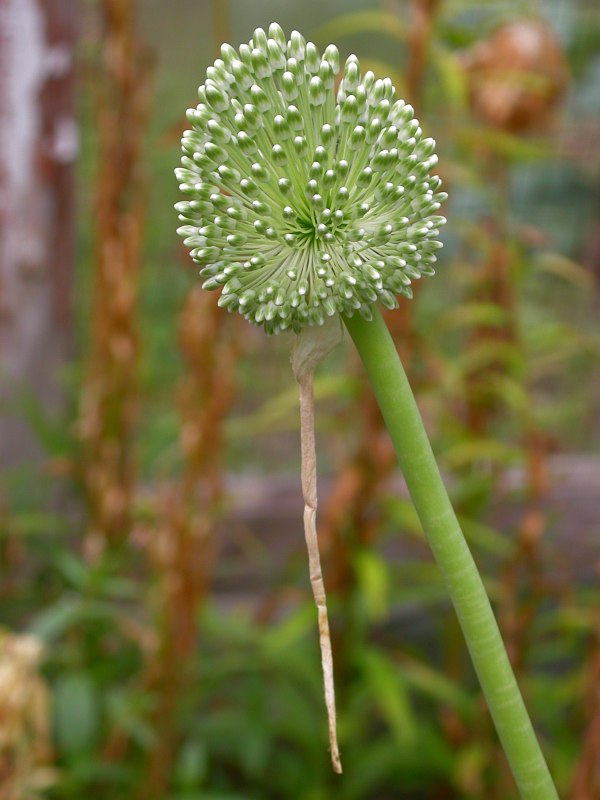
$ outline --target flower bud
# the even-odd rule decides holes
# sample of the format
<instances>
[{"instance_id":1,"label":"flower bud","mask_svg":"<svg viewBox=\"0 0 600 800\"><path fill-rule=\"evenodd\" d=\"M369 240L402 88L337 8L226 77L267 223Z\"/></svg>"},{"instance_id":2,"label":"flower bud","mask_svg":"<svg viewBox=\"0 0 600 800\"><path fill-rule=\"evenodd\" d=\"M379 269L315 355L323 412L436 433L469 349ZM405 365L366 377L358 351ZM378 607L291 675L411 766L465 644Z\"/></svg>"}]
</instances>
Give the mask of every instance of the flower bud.
<instances>
[{"instance_id":1,"label":"flower bud","mask_svg":"<svg viewBox=\"0 0 600 800\"><path fill-rule=\"evenodd\" d=\"M318 76L313 76L309 85L309 98L312 106L321 106L325 101L326 91L322 81Z\"/></svg>"},{"instance_id":2,"label":"flower bud","mask_svg":"<svg viewBox=\"0 0 600 800\"><path fill-rule=\"evenodd\" d=\"M339 72L340 65L340 61L338 48L335 45L331 44L325 49L324 55L324 59L328 61L331 66L334 76Z\"/></svg>"}]
</instances>

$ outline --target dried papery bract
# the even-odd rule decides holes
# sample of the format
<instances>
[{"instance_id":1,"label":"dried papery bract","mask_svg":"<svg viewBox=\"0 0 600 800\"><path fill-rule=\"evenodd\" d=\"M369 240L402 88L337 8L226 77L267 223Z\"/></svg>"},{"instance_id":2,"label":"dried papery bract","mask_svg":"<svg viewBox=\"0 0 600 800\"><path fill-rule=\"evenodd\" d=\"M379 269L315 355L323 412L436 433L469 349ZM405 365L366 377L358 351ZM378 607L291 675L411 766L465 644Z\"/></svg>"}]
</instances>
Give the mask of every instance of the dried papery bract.
<instances>
[{"instance_id":1,"label":"dried papery bract","mask_svg":"<svg viewBox=\"0 0 600 800\"><path fill-rule=\"evenodd\" d=\"M329 740L332 763L335 772L341 773L342 769L337 738L333 662L325 589L321 567L316 524L317 508L317 473L314 419L313 375L317 364L342 340L342 329L338 318L328 322L323 329L308 328L297 337L291 356L292 368L300 389L301 467L302 487L305 505L303 518L305 536L309 560L309 572L313 594L318 613L318 620L325 698L328 717Z\"/></svg>"}]
</instances>

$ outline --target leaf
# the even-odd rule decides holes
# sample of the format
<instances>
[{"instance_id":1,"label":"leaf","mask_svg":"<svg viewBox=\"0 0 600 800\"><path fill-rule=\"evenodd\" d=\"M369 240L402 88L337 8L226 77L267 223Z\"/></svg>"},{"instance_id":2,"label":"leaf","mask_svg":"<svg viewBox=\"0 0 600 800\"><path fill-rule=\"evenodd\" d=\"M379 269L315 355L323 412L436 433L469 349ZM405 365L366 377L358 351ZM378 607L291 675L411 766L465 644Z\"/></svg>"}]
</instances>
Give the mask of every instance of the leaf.
<instances>
[{"instance_id":1,"label":"leaf","mask_svg":"<svg viewBox=\"0 0 600 800\"><path fill-rule=\"evenodd\" d=\"M80 590L88 584L90 571L89 567L83 560L67 550L62 550L57 553L55 557L55 564L57 569L68 584L74 588Z\"/></svg>"},{"instance_id":2,"label":"leaf","mask_svg":"<svg viewBox=\"0 0 600 800\"><path fill-rule=\"evenodd\" d=\"M73 440L70 434L70 427L66 425L64 419L53 415L47 410L36 396L28 392L24 391L19 393L12 403L8 404L11 412L13 404L15 412L25 419L44 451L54 457L62 457L70 455L73 449Z\"/></svg>"},{"instance_id":3,"label":"leaf","mask_svg":"<svg viewBox=\"0 0 600 800\"><path fill-rule=\"evenodd\" d=\"M358 582L358 587L361 594L361 601L364 605L368 616L371 621L377 621L386 617L389 612L389 595L390 591L389 580L389 572L385 561L377 554L370 550L363 550L355 556L355 566Z\"/></svg>"},{"instance_id":4,"label":"leaf","mask_svg":"<svg viewBox=\"0 0 600 800\"><path fill-rule=\"evenodd\" d=\"M437 701L445 703L463 714L469 711L472 701L468 693L464 691L460 685L453 682L444 675L431 667L418 660L404 656L399 667L405 680L415 688Z\"/></svg>"},{"instance_id":5,"label":"leaf","mask_svg":"<svg viewBox=\"0 0 600 800\"><path fill-rule=\"evenodd\" d=\"M359 11L338 16L318 27L314 34L314 38L321 43L337 40L344 36L350 36L355 34L376 33L387 35L403 43L407 37L408 28L398 16L382 11Z\"/></svg>"},{"instance_id":6,"label":"leaf","mask_svg":"<svg viewBox=\"0 0 600 800\"><path fill-rule=\"evenodd\" d=\"M451 107L461 114L467 108L468 98L468 87L464 72L455 53L442 47L433 44L430 48L430 60L437 73L438 82L444 96L448 100Z\"/></svg>"},{"instance_id":7,"label":"leaf","mask_svg":"<svg viewBox=\"0 0 600 800\"><path fill-rule=\"evenodd\" d=\"M482 462L497 465L511 465L523 458L519 448L494 439L479 439L472 441L460 442L446 449L441 456L447 469L458 469Z\"/></svg>"},{"instance_id":8,"label":"leaf","mask_svg":"<svg viewBox=\"0 0 600 800\"><path fill-rule=\"evenodd\" d=\"M79 603L73 599L61 599L56 603L43 611L33 620L29 628L30 632L47 642L51 642L58 639L68 630L81 619L81 608Z\"/></svg>"},{"instance_id":9,"label":"leaf","mask_svg":"<svg viewBox=\"0 0 600 800\"><path fill-rule=\"evenodd\" d=\"M518 370L522 364L522 355L519 350L512 342L497 340L484 340L474 344L458 357L454 356L452 363L463 375L475 373L491 365L497 365L501 364L503 368L510 370Z\"/></svg>"},{"instance_id":10,"label":"leaf","mask_svg":"<svg viewBox=\"0 0 600 800\"><path fill-rule=\"evenodd\" d=\"M404 749L413 747L416 740L417 730L417 724L413 712L409 696L401 674L387 658L375 650L363 652L361 662L366 683L372 694L382 716L388 724L400 748Z\"/></svg>"},{"instance_id":11,"label":"leaf","mask_svg":"<svg viewBox=\"0 0 600 800\"><path fill-rule=\"evenodd\" d=\"M547 252L539 254L535 261L535 266L538 271L556 276L584 290L588 290L592 288L594 283L592 275L586 269L576 262L558 253Z\"/></svg>"},{"instance_id":12,"label":"leaf","mask_svg":"<svg viewBox=\"0 0 600 800\"><path fill-rule=\"evenodd\" d=\"M395 527L399 527L403 533L408 533L421 540L424 538L420 521L415 508L411 500L395 497L386 497L381 501L386 513L386 521L393 521Z\"/></svg>"},{"instance_id":13,"label":"leaf","mask_svg":"<svg viewBox=\"0 0 600 800\"><path fill-rule=\"evenodd\" d=\"M489 761L490 755L490 744L484 740L476 740L457 751L453 781L461 793L467 796L472 796L480 793L483 785L483 773Z\"/></svg>"},{"instance_id":14,"label":"leaf","mask_svg":"<svg viewBox=\"0 0 600 800\"><path fill-rule=\"evenodd\" d=\"M84 672L77 672L59 678L54 690L54 719L56 739L60 751L67 756L78 756L92 747L97 738L99 731L99 706L98 697L95 687L88 674Z\"/></svg>"},{"instance_id":15,"label":"leaf","mask_svg":"<svg viewBox=\"0 0 600 800\"><path fill-rule=\"evenodd\" d=\"M64 517L52 514L48 512L30 509L32 510L19 510L10 521L14 523L15 531L19 537L26 537L45 536L49 537L66 536L67 532ZM4 534L0 529L0 536Z\"/></svg>"},{"instance_id":16,"label":"leaf","mask_svg":"<svg viewBox=\"0 0 600 800\"><path fill-rule=\"evenodd\" d=\"M500 327L507 324L508 320L508 312L503 308L493 303L464 303L441 315L439 322L439 331L445 331L460 328L482 325L493 327Z\"/></svg>"},{"instance_id":17,"label":"leaf","mask_svg":"<svg viewBox=\"0 0 600 800\"><path fill-rule=\"evenodd\" d=\"M296 385L274 396L265 403L254 414L246 414L242 417L229 419L226 425L227 435L232 438L245 437L252 437L264 432L276 432L295 429L298 424L298 391ZM338 397L349 383L348 377L340 375L325 375L314 378L314 394L316 402L332 397Z\"/></svg>"},{"instance_id":18,"label":"leaf","mask_svg":"<svg viewBox=\"0 0 600 800\"><path fill-rule=\"evenodd\" d=\"M457 144L468 151L479 150L484 148L500 158L504 158L514 162L530 162L553 158L555 155L552 148L547 141L531 138L527 139L487 126L477 127L473 126L464 126L457 135Z\"/></svg>"},{"instance_id":19,"label":"leaf","mask_svg":"<svg viewBox=\"0 0 600 800\"><path fill-rule=\"evenodd\" d=\"M316 611L313 605L307 603L294 612L286 616L276 627L272 627L264 633L263 646L266 653L271 656L287 652L290 648L301 647L306 636L314 631L314 619Z\"/></svg>"},{"instance_id":20,"label":"leaf","mask_svg":"<svg viewBox=\"0 0 600 800\"><path fill-rule=\"evenodd\" d=\"M468 543L499 557L507 557L512 550L513 546L509 539L478 520L461 517L461 526Z\"/></svg>"},{"instance_id":21,"label":"leaf","mask_svg":"<svg viewBox=\"0 0 600 800\"><path fill-rule=\"evenodd\" d=\"M207 774L208 766L208 756L206 746L204 742L199 740L190 740L183 745L179 752L174 771L174 780L176 785L181 789L185 789L189 790L201 786Z\"/></svg>"},{"instance_id":22,"label":"leaf","mask_svg":"<svg viewBox=\"0 0 600 800\"><path fill-rule=\"evenodd\" d=\"M508 375L496 374L488 377L488 387L489 393L501 399L504 404L515 412L527 412L528 417L532 412L531 397L527 389L523 384L516 380L511 379Z\"/></svg>"}]
</instances>

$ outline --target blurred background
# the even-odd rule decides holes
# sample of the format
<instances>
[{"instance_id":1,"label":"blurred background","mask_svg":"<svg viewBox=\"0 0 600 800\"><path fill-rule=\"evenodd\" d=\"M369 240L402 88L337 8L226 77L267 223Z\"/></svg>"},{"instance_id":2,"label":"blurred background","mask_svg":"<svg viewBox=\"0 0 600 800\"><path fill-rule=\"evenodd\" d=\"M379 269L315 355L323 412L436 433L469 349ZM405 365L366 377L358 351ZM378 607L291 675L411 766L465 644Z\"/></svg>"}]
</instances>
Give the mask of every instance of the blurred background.
<instances>
[{"instance_id":1,"label":"blurred background","mask_svg":"<svg viewBox=\"0 0 600 800\"><path fill-rule=\"evenodd\" d=\"M450 196L438 274L387 317L414 386L454 502L493 601L508 649L562 798L600 799L600 457L600 6L593 0L174 0L0 0L0 800L111 798L115 800L327 800L516 800L516 795L438 573L425 544L371 395L348 342L329 357L317 375L321 550L329 599L344 776L331 774L316 627L302 532L296 388L288 365L290 337L270 337L216 308L216 294L201 292L195 268L175 235L177 188L173 175L188 106L223 40L237 45L274 20L325 47L331 40L381 77L389 75L438 144L440 171Z\"/></svg>"}]
</instances>

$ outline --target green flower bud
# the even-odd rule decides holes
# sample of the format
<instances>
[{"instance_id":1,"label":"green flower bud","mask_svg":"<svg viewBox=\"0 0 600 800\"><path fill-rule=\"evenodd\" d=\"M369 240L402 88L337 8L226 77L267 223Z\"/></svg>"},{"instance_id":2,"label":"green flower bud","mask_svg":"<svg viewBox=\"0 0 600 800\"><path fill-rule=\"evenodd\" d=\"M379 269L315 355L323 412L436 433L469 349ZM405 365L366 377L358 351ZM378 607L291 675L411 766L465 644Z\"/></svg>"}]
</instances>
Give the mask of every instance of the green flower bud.
<instances>
[{"instance_id":1,"label":"green flower bud","mask_svg":"<svg viewBox=\"0 0 600 800\"><path fill-rule=\"evenodd\" d=\"M358 86L360 78L360 73L358 61L354 55L352 55L347 59L344 70L343 83L345 92L351 92Z\"/></svg>"},{"instance_id":2,"label":"green flower bud","mask_svg":"<svg viewBox=\"0 0 600 800\"><path fill-rule=\"evenodd\" d=\"M257 48L253 48L251 55L252 68L256 77L260 79L270 77L272 73L273 68L267 56Z\"/></svg>"},{"instance_id":3,"label":"green flower bud","mask_svg":"<svg viewBox=\"0 0 600 800\"><path fill-rule=\"evenodd\" d=\"M248 155L253 152L257 149L255 141L244 131L240 131L235 138L236 138L240 149L244 154Z\"/></svg>"},{"instance_id":4,"label":"green flower bud","mask_svg":"<svg viewBox=\"0 0 600 800\"><path fill-rule=\"evenodd\" d=\"M245 90L252 85L253 81L252 75L248 67L239 60L233 60L231 67L231 71L235 79L235 83L243 90Z\"/></svg>"},{"instance_id":5,"label":"green flower bud","mask_svg":"<svg viewBox=\"0 0 600 800\"><path fill-rule=\"evenodd\" d=\"M290 40L288 47L289 56L299 61L303 61L305 56L306 44L304 37L297 31L293 31Z\"/></svg>"},{"instance_id":6,"label":"green flower bud","mask_svg":"<svg viewBox=\"0 0 600 800\"><path fill-rule=\"evenodd\" d=\"M298 95L298 89L295 77L292 72L286 71L283 75L281 80L282 88L281 90L284 98L287 102L294 100Z\"/></svg>"},{"instance_id":7,"label":"green flower bud","mask_svg":"<svg viewBox=\"0 0 600 800\"><path fill-rule=\"evenodd\" d=\"M299 111L294 105L290 105L287 109L286 114L286 120L291 130L296 131L301 131L304 126L304 122L302 116Z\"/></svg>"},{"instance_id":8,"label":"green flower bud","mask_svg":"<svg viewBox=\"0 0 600 800\"><path fill-rule=\"evenodd\" d=\"M286 59L284 51L274 39L269 39L267 43L268 53L270 63L273 69L283 69L286 65Z\"/></svg>"},{"instance_id":9,"label":"green flower bud","mask_svg":"<svg viewBox=\"0 0 600 800\"><path fill-rule=\"evenodd\" d=\"M366 132L364 127L360 125L357 125L352 132L349 143L350 149L354 151L363 146L366 138Z\"/></svg>"},{"instance_id":10,"label":"green flower bud","mask_svg":"<svg viewBox=\"0 0 600 800\"><path fill-rule=\"evenodd\" d=\"M334 83L334 72L331 66L327 61L323 60L320 65L318 75L327 90L332 90Z\"/></svg>"},{"instance_id":11,"label":"green flower bud","mask_svg":"<svg viewBox=\"0 0 600 800\"><path fill-rule=\"evenodd\" d=\"M287 120L281 115L275 115L274 119L273 124L274 131L278 141L284 141L290 138L290 126Z\"/></svg>"},{"instance_id":12,"label":"green flower bud","mask_svg":"<svg viewBox=\"0 0 600 800\"><path fill-rule=\"evenodd\" d=\"M233 61L238 58L238 54L232 46L226 43L221 46L221 50L220 50L223 61L227 67L230 67Z\"/></svg>"},{"instance_id":13,"label":"green flower bud","mask_svg":"<svg viewBox=\"0 0 600 800\"><path fill-rule=\"evenodd\" d=\"M263 29L259 27L255 30L252 39L253 50L254 48L258 49L266 55L267 53L267 41L268 37Z\"/></svg>"},{"instance_id":14,"label":"green flower bud","mask_svg":"<svg viewBox=\"0 0 600 800\"><path fill-rule=\"evenodd\" d=\"M309 74L314 74L318 72L320 61L320 57L317 49L312 42L308 42L306 46L305 57L305 68Z\"/></svg>"},{"instance_id":15,"label":"green flower bud","mask_svg":"<svg viewBox=\"0 0 600 800\"><path fill-rule=\"evenodd\" d=\"M250 91L253 105L258 109L259 113L263 114L270 110L271 110L271 102L263 90L258 85L253 84Z\"/></svg>"},{"instance_id":16,"label":"green flower bud","mask_svg":"<svg viewBox=\"0 0 600 800\"><path fill-rule=\"evenodd\" d=\"M296 136L294 139L294 147L298 155L301 156L305 155L308 149L306 137L302 136Z\"/></svg>"},{"instance_id":17,"label":"green flower bud","mask_svg":"<svg viewBox=\"0 0 600 800\"><path fill-rule=\"evenodd\" d=\"M286 166L287 162L287 157L284 150L280 145L277 144L272 147L271 156L275 165L280 166Z\"/></svg>"},{"instance_id":18,"label":"green flower bud","mask_svg":"<svg viewBox=\"0 0 600 800\"><path fill-rule=\"evenodd\" d=\"M334 45L330 44L325 50L323 58L330 63L334 76L339 72L340 65L340 61L338 48Z\"/></svg>"},{"instance_id":19,"label":"green flower bud","mask_svg":"<svg viewBox=\"0 0 600 800\"><path fill-rule=\"evenodd\" d=\"M281 27L276 23L271 23L268 30L268 34L270 39L274 40L282 51L285 52L286 50L286 40L285 35Z\"/></svg>"},{"instance_id":20,"label":"green flower bud","mask_svg":"<svg viewBox=\"0 0 600 800\"><path fill-rule=\"evenodd\" d=\"M207 84L205 88L205 94L207 102L213 110L217 112L217 113L226 111L229 106L229 99L226 94L215 85L213 84Z\"/></svg>"},{"instance_id":21,"label":"green flower bud","mask_svg":"<svg viewBox=\"0 0 600 800\"><path fill-rule=\"evenodd\" d=\"M325 102L326 96L326 89L321 80L318 76L314 76L311 80L309 86L309 98L312 106L320 106Z\"/></svg>"}]
</instances>

